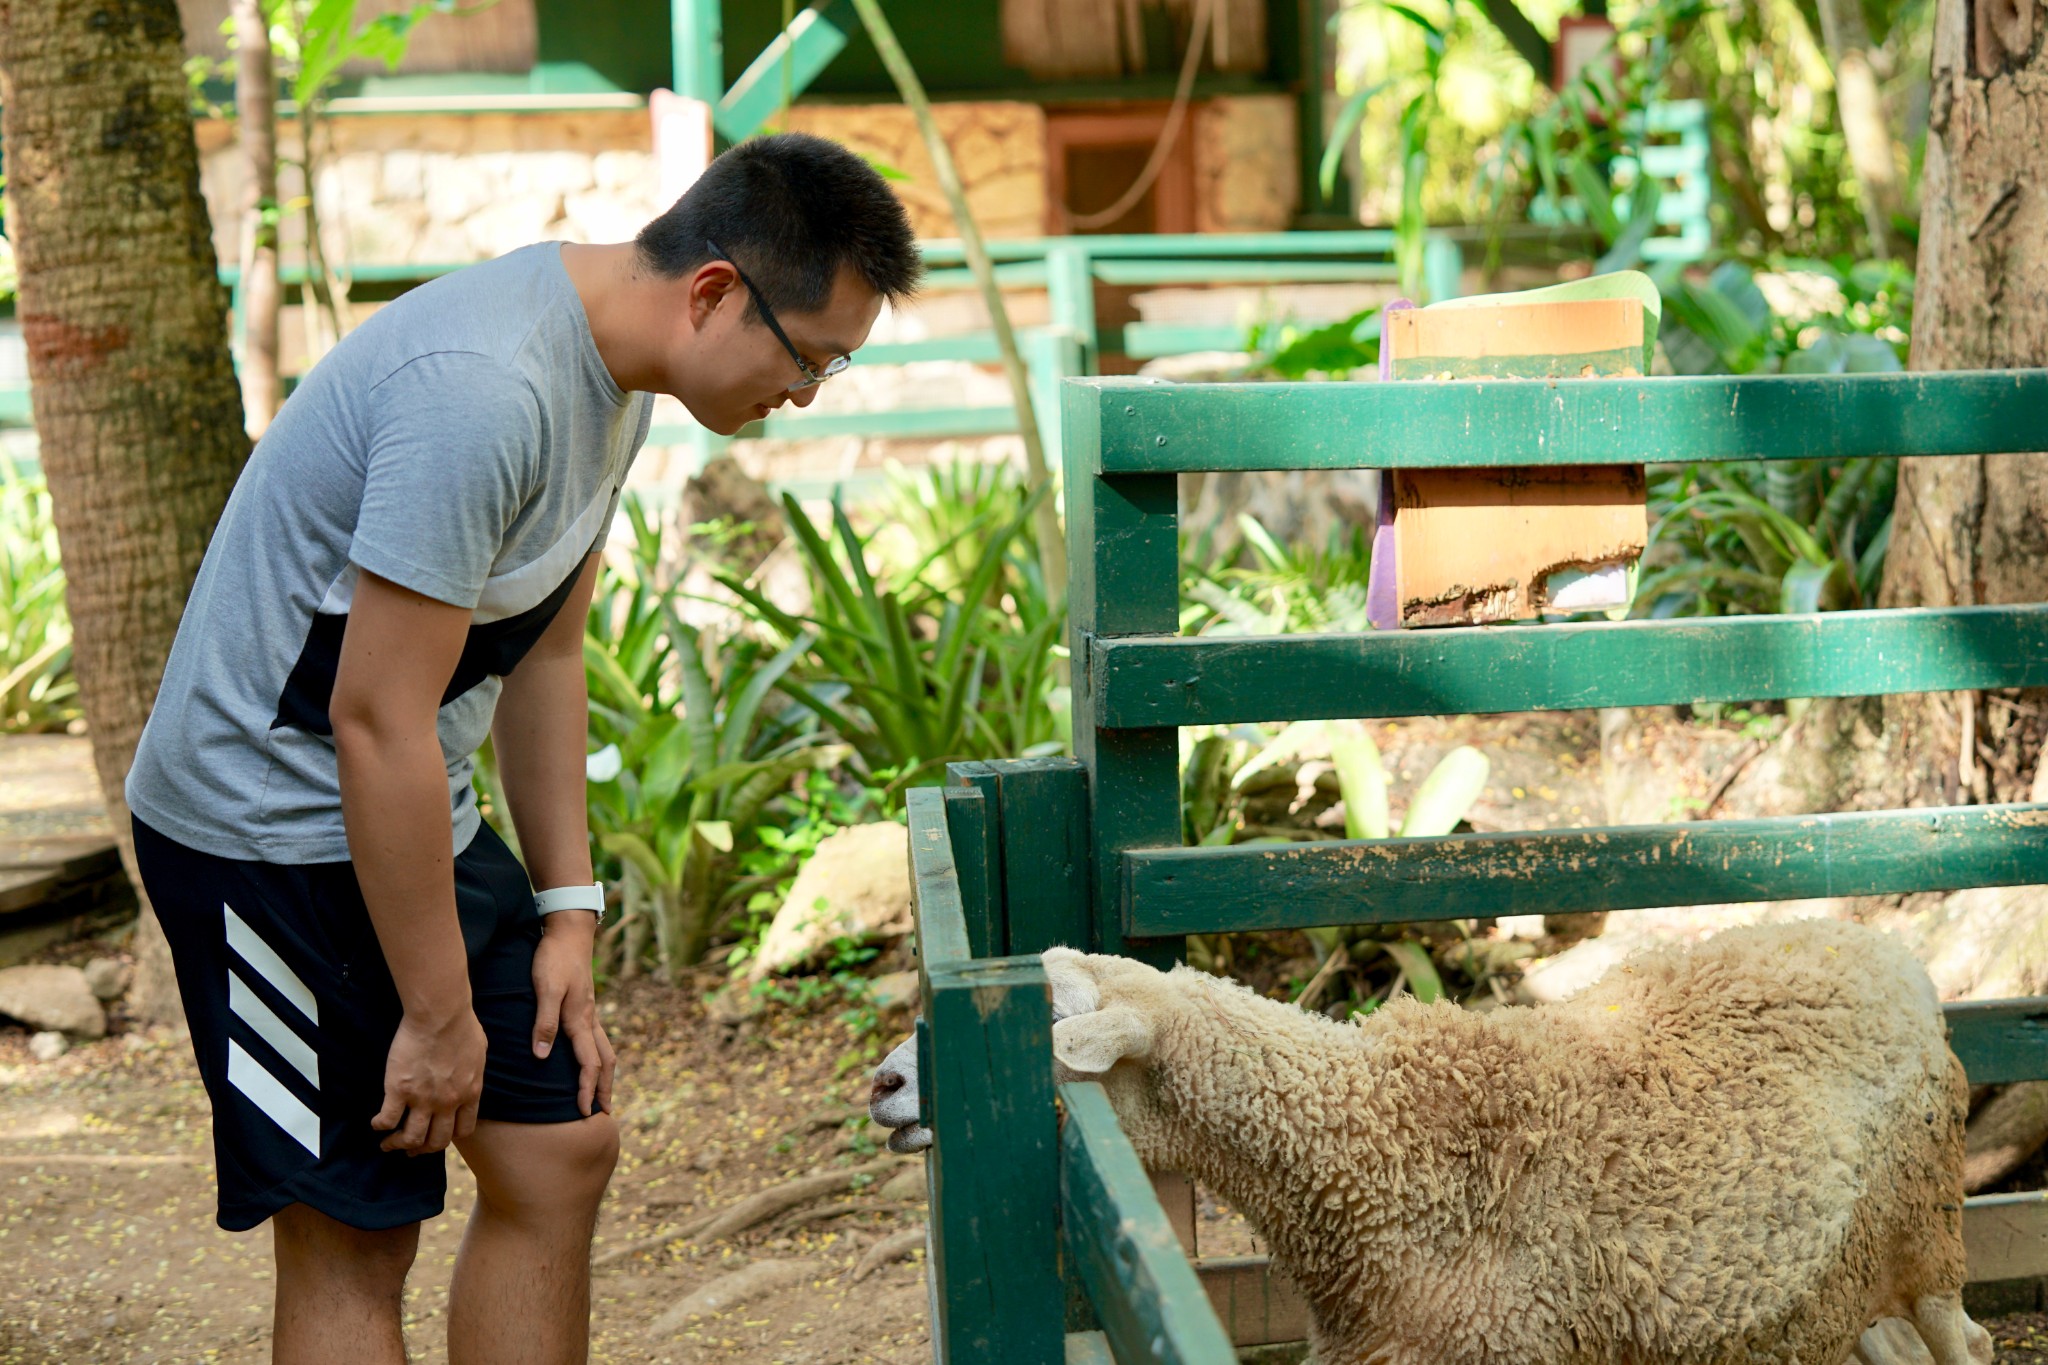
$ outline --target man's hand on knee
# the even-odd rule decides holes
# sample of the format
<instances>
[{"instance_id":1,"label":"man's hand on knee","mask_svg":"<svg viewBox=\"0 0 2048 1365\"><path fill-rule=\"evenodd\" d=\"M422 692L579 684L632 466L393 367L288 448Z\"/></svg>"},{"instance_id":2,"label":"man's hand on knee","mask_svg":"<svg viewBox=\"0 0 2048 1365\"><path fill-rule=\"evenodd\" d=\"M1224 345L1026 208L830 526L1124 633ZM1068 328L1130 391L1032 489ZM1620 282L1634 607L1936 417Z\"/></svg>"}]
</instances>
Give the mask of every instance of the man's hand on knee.
<instances>
[{"instance_id":1,"label":"man's hand on knee","mask_svg":"<svg viewBox=\"0 0 2048 1365\"><path fill-rule=\"evenodd\" d=\"M566 1031L579 1065L578 1107L586 1118L597 1110L610 1111L616 1056L597 1016L591 961L594 918L567 910L551 917L533 958L533 976L538 1002L533 1038L535 1056L548 1057L560 1032ZM571 921L590 919L590 928Z\"/></svg>"}]
</instances>

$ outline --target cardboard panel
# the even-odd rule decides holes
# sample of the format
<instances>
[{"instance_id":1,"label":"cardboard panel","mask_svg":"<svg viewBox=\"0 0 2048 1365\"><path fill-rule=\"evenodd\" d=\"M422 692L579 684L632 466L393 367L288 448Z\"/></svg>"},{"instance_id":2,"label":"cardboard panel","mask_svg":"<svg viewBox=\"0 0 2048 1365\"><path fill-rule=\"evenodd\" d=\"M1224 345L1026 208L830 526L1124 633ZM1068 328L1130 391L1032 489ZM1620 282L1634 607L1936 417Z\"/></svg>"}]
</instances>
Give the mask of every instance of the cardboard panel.
<instances>
[{"instance_id":1,"label":"cardboard panel","mask_svg":"<svg viewBox=\"0 0 2048 1365\"><path fill-rule=\"evenodd\" d=\"M1394 471L1382 489L1391 499L1398 624L1407 627L1479 624L1529 619L1547 612L1624 608L1632 589L1628 571L1647 546L1645 479L1640 465ZM1395 381L1497 378L1510 381L1640 376L1655 334L1641 301L1635 297L1523 302L1507 296L1496 302L1391 312L1387 318L1388 372Z\"/></svg>"}]
</instances>

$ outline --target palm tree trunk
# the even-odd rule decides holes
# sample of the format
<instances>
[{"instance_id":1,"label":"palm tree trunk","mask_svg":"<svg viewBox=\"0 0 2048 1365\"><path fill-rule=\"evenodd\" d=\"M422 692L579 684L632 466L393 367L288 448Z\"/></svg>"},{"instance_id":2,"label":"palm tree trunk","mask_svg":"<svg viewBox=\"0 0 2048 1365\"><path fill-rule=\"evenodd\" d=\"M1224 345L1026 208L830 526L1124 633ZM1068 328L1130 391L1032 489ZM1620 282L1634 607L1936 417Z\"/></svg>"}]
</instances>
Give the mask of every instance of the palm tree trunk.
<instances>
[{"instance_id":1,"label":"palm tree trunk","mask_svg":"<svg viewBox=\"0 0 2048 1365\"><path fill-rule=\"evenodd\" d=\"M10 224L19 269L18 314L26 341L42 461L54 502L75 634L75 665L103 792L131 875L135 869L122 786L205 545L248 450L234 371L227 350L227 311L199 182L176 0L13 0L0 6L0 133L6 147ZM135 1005L149 1017L176 1017L176 995L159 929L144 904Z\"/></svg>"},{"instance_id":2,"label":"palm tree trunk","mask_svg":"<svg viewBox=\"0 0 2048 1365\"><path fill-rule=\"evenodd\" d=\"M240 269L240 310L244 337L240 369L242 399L249 436L259 438L283 400L278 348L280 308L275 72L263 0L233 0L236 47L235 109L246 184L243 211Z\"/></svg>"},{"instance_id":3,"label":"palm tree trunk","mask_svg":"<svg viewBox=\"0 0 2048 1365\"><path fill-rule=\"evenodd\" d=\"M1892 222L1902 205L1902 191L1892 139L1876 77L1869 58L1870 38L1860 0L1817 0L1824 41L1835 79L1837 103L1873 255L1887 259L1898 253L1899 241Z\"/></svg>"},{"instance_id":4,"label":"palm tree trunk","mask_svg":"<svg viewBox=\"0 0 2048 1365\"><path fill-rule=\"evenodd\" d=\"M948 146L934 118L926 92L876 0L853 0L853 5L917 125L954 218L968 264L989 314L1012 395L1032 491L1048 487L1050 478L1025 367L993 267ZM1052 498L1048 493L1036 506L1034 521L1042 575L1050 599L1064 602L1067 584L1064 540Z\"/></svg>"}]
</instances>

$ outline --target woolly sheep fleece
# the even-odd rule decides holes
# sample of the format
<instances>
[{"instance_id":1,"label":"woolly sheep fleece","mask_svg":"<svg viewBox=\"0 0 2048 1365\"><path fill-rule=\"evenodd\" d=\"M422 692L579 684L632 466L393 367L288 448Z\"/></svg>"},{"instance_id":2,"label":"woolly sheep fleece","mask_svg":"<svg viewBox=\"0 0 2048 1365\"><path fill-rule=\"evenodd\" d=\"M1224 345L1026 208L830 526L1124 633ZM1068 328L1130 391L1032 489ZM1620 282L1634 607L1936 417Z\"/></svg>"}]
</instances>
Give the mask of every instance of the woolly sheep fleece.
<instances>
[{"instance_id":1,"label":"woolly sheep fleece","mask_svg":"<svg viewBox=\"0 0 2048 1365\"><path fill-rule=\"evenodd\" d=\"M1482 1013L1400 999L1353 1024L1339 1024L1183 966L1166 975L1135 961L1053 949L1043 956L1053 993L1055 1058L1062 1079L1099 1079L1146 1165L1187 1172L1246 1213L1310 1302L1319 1365L1840 1365L1880 1318L1909 1319L1939 1365L1989 1365L1991 1341L1962 1311L1961 1165L1968 1093L1927 974L1905 949L1872 929L1819 920L1728 931L1696 948L1646 951L1563 1004Z\"/></svg>"}]
</instances>

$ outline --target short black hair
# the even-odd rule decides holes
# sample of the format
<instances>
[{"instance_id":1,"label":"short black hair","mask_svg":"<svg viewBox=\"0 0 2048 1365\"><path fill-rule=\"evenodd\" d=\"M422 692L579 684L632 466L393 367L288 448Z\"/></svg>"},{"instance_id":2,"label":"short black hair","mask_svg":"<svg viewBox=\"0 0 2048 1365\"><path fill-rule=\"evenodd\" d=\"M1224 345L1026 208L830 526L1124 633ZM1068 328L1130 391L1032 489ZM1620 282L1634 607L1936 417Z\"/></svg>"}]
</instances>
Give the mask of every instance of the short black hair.
<instances>
[{"instance_id":1,"label":"short black hair","mask_svg":"<svg viewBox=\"0 0 2048 1365\"><path fill-rule=\"evenodd\" d=\"M837 143L805 133L784 133L748 140L719 155L675 204L641 230L635 241L641 261L659 277L677 279L714 258L707 241L729 254L777 312L812 313L826 306L841 268L849 265L865 283L888 302L900 302L914 294L924 269L904 207L870 163ZM749 297L746 317L757 313Z\"/></svg>"}]
</instances>

